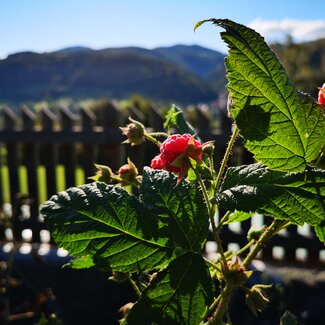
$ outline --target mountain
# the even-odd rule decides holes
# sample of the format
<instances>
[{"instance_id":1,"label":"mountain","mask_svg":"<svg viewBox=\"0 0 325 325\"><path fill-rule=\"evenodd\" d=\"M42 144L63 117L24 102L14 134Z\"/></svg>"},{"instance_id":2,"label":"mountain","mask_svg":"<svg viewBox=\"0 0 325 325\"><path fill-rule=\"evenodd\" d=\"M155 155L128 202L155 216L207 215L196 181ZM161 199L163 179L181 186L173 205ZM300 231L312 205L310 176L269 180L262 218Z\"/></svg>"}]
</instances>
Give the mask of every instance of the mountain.
<instances>
[{"instance_id":1,"label":"mountain","mask_svg":"<svg viewBox=\"0 0 325 325\"><path fill-rule=\"evenodd\" d=\"M159 54L166 59L178 64L187 69L193 73L205 79L213 69L217 66L224 66L224 59L225 55L220 53L200 46L195 45L191 46L178 45L170 47L163 47L157 48L153 50L155 53Z\"/></svg>"},{"instance_id":2,"label":"mountain","mask_svg":"<svg viewBox=\"0 0 325 325\"><path fill-rule=\"evenodd\" d=\"M151 50L136 47L110 48L99 50L94 50L84 47L72 47L49 53L22 52L10 55L5 59L0 61L0 101L16 103L30 101L49 100L62 97L85 98L107 97L112 98L126 98L136 93L155 100L172 101L183 104L212 101L217 98L218 89L214 89L209 83L207 78L210 70L217 66L223 65L224 54L197 46L190 46L178 45L172 47L158 48Z\"/></svg>"},{"instance_id":3,"label":"mountain","mask_svg":"<svg viewBox=\"0 0 325 325\"><path fill-rule=\"evenodd\" d=\"M325 80L325 38L305 43L296 43L288 42L285 44L275 44L271 46L285 67L290 77L295 83L298 89L302 91L310 94L316 99L318 91L317 87L321 87Z\"/></svg>"}]
</instances>

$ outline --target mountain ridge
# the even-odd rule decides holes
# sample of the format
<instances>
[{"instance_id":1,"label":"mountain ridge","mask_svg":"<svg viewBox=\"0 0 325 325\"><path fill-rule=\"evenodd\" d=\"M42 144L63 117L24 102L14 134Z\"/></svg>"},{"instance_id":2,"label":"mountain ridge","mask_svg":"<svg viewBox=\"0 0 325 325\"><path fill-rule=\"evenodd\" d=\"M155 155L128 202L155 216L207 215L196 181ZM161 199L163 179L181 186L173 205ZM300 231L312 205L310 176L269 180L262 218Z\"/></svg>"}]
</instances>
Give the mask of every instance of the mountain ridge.
<instances>
[{"instance_id":1,"label":"mountain ridge","mask_svg":"<svg viewBox=\"0 0 325 325\"><path fill-rule=\"evenodd\" d=\"M29 51L12 54L0 61L0 101L7 102L22 102L46 99L56 99L62 97L82 98L103 97L126 98L136 93L152 99L185 103L205 102L214 100L217 96L218 91L212 88L205 79L208 70L216 65L223 64L224 55L218 52L195 45L176 45L171 47L161 47L151 50L139 47L108 48L96 50L81 46L74 46L52 52L38 53Z\"/></svg>"}]
</instances>

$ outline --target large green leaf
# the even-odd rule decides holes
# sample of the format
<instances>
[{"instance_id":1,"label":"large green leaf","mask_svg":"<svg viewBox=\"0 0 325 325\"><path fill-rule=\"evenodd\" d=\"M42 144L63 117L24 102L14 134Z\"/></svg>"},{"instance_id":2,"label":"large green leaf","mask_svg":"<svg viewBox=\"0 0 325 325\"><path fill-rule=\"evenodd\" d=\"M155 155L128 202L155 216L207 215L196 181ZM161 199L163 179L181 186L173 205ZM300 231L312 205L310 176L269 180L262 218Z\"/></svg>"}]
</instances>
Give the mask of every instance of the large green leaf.
<instances>
[{"instance_id":1,"label":"large green leaf","mask_svg":"<svg viewBox=\"0 0 325 325\"><path fill-rule=\"evenodd\" d=\"M95 263L107 264L113 271L130 272L142 270L150 270L166 265L173 252L173 248L169 239L161 236L158 227L158 220L135 196L131 195L121 188L103 183L95 183L69 189L54 196L43 205L42 212L54 238L58 245L68 250L72 256L93 256Z\"/></svg>"},{"instance_id":2,"label":"large green leaf","mask_svg":"<svg viewBox=\"0 0 325 325\"><path fill-rule=\"evenodd\" d=\"M174 324L195 325L199 324L207 308L211 304L213 297L213 284L207 267L201 255L189 252L180 256L171 262L167 268L157 274L157 276L143 293L139 301L135 304L125 322L130 325L137 324L147 325L162 324L170 325Z\"/></svg>"},{"instance_id":3,"label":"large green leaf","mask_svg":"<svg viewBox=\"0 0 325 325\"><path fill-rule=\"evenodd\" d=\"M164 128L166 129L170 129L175 126L181 134L187 133L192 135L196 137L195 138L199 140L198 135L197 137L196 132L192 125L191 126L189 122L187 122L185 118L182 110L178 107L174 105L168 110L168 111L165 117Z\"/></svg>"},{"instance_id":4,"label":"large green leaf","mask_svg":"<svg viewBox=\"0 0 325 325\"><path fill-rule=\"evenodd\" d=\"M236 122L245 141L245 145L254 155L257 160L272 169L287 172L301 171L305 169L306 165L317 158L325 141L325 117L320 107L318 107L312 99L300 94L289 79L283 67L275 55L258 33L247 27L228 20L212 19L213 23L224 28L226 31L221 33L222 39L230 46L229 54L226 59L227 77L229 81L228 88L230 92L230 111Z\"/></svg>"},{"instance_id":5,"label":"large green leaf","mask_svg":"<svg viewBox=\"0 0 325 325\"><path fill-rule=\"evenodd\" d=\"M325 220L325 171L317 168L309 168L303 172L287 174L282 172L272 171L260 164L252 164L228 169L221 189L221 193L216 197L217 202L220 207L232 211L236 210L248 212L257 212L277 218L287 220L300 225L305 222L313 226L319 226L323 224Z\"/></svg>"},{"instance_id":6,"label":"large green leaf","mask_svg":"<svg viewBox=\"0 0 325 325\"><path fill-rule=\"evenodd\" d=\"M145 167L142 182L140 189L141 199L146 205L152 213L158 217L160 221L161 229L165 232L166 236L172 239L175 246L182 248L183 250L200 251L207 237L209 222L208 212L201 192L197 184L183 180L178 184L176 174L161 170L155 170Z\"/></svg>"}]
</instances>

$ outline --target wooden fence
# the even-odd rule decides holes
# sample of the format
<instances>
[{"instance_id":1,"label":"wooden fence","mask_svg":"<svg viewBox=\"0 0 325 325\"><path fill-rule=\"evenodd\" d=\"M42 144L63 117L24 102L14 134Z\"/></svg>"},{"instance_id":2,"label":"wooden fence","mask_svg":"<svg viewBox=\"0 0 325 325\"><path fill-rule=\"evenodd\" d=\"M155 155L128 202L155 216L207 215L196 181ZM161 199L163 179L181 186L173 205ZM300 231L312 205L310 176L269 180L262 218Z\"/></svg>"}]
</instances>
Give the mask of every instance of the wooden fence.
<instances>
[{"instance_id":1,"label":"wooden fence","mask_svg":"<svg viewBox=\"0 0 325 325\"><path fill-rule=\"evenodd\" d=\"M42 202L60 190L89 181L87 177L95 174L94 163L108 165L115 171L126 162L126 157L130 157L140 170L145 165L149 165L152 158L157 152L157 148L149 143L134 147L120 144L124 139L119 126L125 125L127 117L115 103L111 102L98 124L94 114L86 109L72 110L66 107L59 108L55 114L49 110L45 109L36 114L27 107L23 107L18 113L9 108L2 109L2 128L0 132L0 205L4 207L2 216L11 215L13 233L5 225L1 225L0 240L5 244L1 247L9 253L13 238L22 243L22 248L27 243L52 244L49 234L39 217L39 207ZM307 227L292 227L277 236L264 248L260 257L264 260L317 266L322 267L325 260L324 246L315 237L314 233ZM231 122L222 112L219 116L219 129L210 129L210 121L202 110L196 109L196 124L201 140L214 140L216 146L215 157L217 165L222 157L231 132ZM251 225L251 221L223 227L221 236L225 249L242 247L246 242L246 234ZM232 163L252 163L252 156L241 146L239 138L233 152ZM156 108L152 107L149 113L150 128L155 131L162 131L164 118ZM209 236L206 246L206 253L212 257L216 254L216 246ZM143 115L135 108L130 108L129 115L138 120L143 121ZM254 226L263 224L264 217L255 215L253 219Z\"/></svg>"}]
</instances>

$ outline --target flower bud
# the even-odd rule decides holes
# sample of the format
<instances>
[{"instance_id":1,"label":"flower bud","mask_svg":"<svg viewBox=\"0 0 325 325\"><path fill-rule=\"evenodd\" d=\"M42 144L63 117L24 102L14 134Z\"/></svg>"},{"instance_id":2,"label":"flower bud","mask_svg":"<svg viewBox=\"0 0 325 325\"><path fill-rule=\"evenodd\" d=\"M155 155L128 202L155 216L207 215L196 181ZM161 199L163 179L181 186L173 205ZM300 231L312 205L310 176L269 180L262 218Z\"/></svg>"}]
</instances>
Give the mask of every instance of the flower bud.
<instances>
[{"instance_id":1,"label":"flower bud","mask_svg":"<svg viewBox=\"0 0 325 325\"><path fill-rule=\"evenodd\" d=\"M138 169L136 167L130 159L128 157L128 163L120 167L118 171L118 174L122 181L121 184L122 186L131 185L138 185L139 183Z\"/></svg>"},{"instance_id":2,"label":"flower bud","mask_svg":"<svg viewBox=\"0 0 325 325\"><path fill-rule=\"evenodd\" d=\"M122 313L122 314L125 318L131 310L134 304L135 303L130 303L132 302L128 303L121 307L118 311L121 313Z\"/></svg>"},{"instance_id":3,"label":"flower bud","mask_svg":"<svg viewBox=\"0 0 325 325\"><path fill-rule=\"evenodd\" d=\"M103 165L95 164L95 166L97 169L96 174L93 176L89 177L89 179L91 179L95 181L96 182L101 182L110 183L112 180L112 176L114 176L114 175L111 169L107 166Z\"/></svg>"},{"instance_id":4,"label":"flower bud","mask_svg":"<svg viewBox=\"0 0 325 325\"><path fill-rule=\"evenodd\" d=\"M208 155L212 155L213 154L215 149L214 142L215 141L207 141L209 142L205 142L202 146L202 149L203 153L204 153Z\"/></svg>"},{"instance_id":5,"label":"flower bud","mask_svg":"<svg viewBox=\"0 0 325 325\"><path fill-rule=\"evenodd\" d=\"M109 280L120 283L123 282L127 281L129 279L129 275L130 274L121 272L115 271L113 272L111 277L109 277Z\"/></svg>"},{"instance_id":6,"label":"flower bud","mask_svg":"<svg viewBox=\"0 0 325 325\"><path fill-rule=\"evenodd\" d=\"M129 124L123 128L124 127L119 128L123 131L123 134L127 136L127 140L126 140L122 143L130 143L132 147L133 146L141 144L145 139L144 135L145 133L145 128L143 124L137 121L136 121L129 117L129 120L132 122Z\"/></svg>"},{"instance_id":7,"label":"flower bud","mask_svg":"<svg viewBox=\"0 0 325 325\"><path fill-rule=\"evenodd\" d=\"M265 296L265 293L261 290L263 289L267 289L271 287L270 285L254 285L254 286L250 288L251 289L246 288L245 293L246 291L245 302L254 315L257 316L257 312L261 312L267 307L269 303L269 299Z\"/></svg>"},{"instance_id":8,"label":"flower bud","mask_svg":"<svg viewBox=\"0 0 325 325\"><path fill-rule=\"evenodd\" d=\"M235 256L232 260L227 262L227 265L222 267L222 273L226 281L226 282L230 282L234 285L238 286L241 285L248 280L251 275L252 275L253 271L246 271L246 268L242 265L238 256Z\"/></svg>"}]
</instances>

